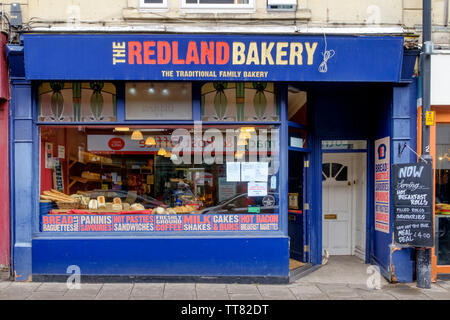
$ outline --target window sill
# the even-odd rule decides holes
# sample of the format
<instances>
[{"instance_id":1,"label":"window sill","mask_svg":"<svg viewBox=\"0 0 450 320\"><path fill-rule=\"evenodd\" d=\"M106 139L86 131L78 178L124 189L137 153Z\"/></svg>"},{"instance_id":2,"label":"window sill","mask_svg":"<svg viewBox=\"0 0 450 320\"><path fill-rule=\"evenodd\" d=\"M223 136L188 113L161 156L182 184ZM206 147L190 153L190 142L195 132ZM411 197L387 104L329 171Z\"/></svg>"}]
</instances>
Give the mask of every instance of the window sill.
<instances>
[{"instance_id":1,"label":"window sill","mask_svg":"<svg viewBox=\"0 0 450 320\"><path fill-rule=\"evenodd\" d=\"M287 19L292 20L307 21L311 20L311 9L302 9L295 11L269 11L257 9L247 9L233 10L229 9L225 10L211 9L182 9L176 10L162 9L126 8L122 10L122 15L124 20L149 20L172 19L188 18L202 20L212 20L223 19L236 20L255 19L261 21L269 20L274 20L278 19L283 20ZM164 16L159 15L162 12L166 12Z\"/></svg>"}]
</instances>

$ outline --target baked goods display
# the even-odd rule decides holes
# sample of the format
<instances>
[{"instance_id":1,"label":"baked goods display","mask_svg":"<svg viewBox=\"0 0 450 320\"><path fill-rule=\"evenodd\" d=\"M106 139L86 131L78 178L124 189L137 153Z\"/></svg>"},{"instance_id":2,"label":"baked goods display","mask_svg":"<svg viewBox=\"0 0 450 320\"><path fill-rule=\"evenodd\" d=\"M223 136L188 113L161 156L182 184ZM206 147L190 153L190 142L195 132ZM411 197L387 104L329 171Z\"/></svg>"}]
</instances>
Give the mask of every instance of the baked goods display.
<instances>
[{"instance_id":1,"label":"baked goods display","mask_svg":"<svg viewBox=\"0 0 450 320\"><path fill-rule=\"evenodd\" d=\"M196 209L193 206L187 205L183 206L177 206L173 208L168 208L158 207L153 209L152 212L154 214L189 214L193 213Z\"/></svg>"},{"instance_id":2,"label":"baked goods display","mask_svg":"<svg viewBox=\"0 0 450 320\"><path fill-rule=\"evenodd\" d=\"M41 200L52 201L56 203L59 209L63 209L67 210L74 209L85 209L97 212L101 211L104 212L116 212L118 213L123 212L142 211L149 210L144 207L144 205L137 203L129 204L131 203L124 202L118 197L113 198L112 202L106 202L105 196L99 196L95 199L90 199L90 198L80 194L67 195L57 190L52 189L44 192L41 196ZM152 214L164 215L181 214L190 214L196 212L196 207L192 205L184 205L182 206L178 206L167 208L161 206L151 209Z\"/></svg>"}]
</instances>

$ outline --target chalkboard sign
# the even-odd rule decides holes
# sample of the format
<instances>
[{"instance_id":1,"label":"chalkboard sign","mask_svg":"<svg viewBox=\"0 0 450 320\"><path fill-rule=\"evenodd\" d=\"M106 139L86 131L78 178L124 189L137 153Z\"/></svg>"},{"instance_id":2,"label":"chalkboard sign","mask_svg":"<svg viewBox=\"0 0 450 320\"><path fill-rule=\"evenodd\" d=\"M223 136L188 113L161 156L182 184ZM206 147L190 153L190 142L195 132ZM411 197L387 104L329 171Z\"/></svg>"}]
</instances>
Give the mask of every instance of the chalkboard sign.
<instances>
[{"instance_id":1,"label":"chalkboard sign","mask_svg":"<svg viewBox=\"0 0 450 320\"><path fill-rule=\"evenodd\" d=\"M394 239L397 244L416 247L432 247L434 242L433 231L433 213L432 209L433 201L433 172L431 164L417 163L408 164L393 165L393 193L394 221Z\"/></svg>"}]
</instances>

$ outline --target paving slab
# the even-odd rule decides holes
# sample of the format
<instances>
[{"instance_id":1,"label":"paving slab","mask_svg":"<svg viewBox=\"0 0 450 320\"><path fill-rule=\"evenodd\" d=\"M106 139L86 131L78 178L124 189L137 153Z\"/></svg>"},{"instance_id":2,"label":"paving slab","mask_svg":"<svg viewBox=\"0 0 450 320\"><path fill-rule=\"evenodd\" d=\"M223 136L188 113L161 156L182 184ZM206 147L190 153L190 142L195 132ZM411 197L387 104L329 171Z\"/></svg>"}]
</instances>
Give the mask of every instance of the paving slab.
<instances>
[{"instance_id":1,"label":"paving slab","mask_svg":"<svg viewBox=\"0 0 450 320\"><path fill-rule=\"evenodd\" d=\"M227 289L217 290L197 289L197 299L200 300L229 300L230 298L226 290Z\"/></svg>"},{"instance_id":2,"label":"paving slab","mask_svg":"<svg viewBox=\"0 0 450 320\"><path fill-rule=\"evenodd\" d=\"M107 283L109 284L104 284L103 286L99 292L96 297L96 300L128 300L129 297L133 288L133 284L122 284L124 283L118 284L111 284Z\"/></svg>"},{"instance_id":3,"label":"paving slab","mask_svg":"<svg viewBox=\"0 0 450 320\"><path fill-rule=\"evenodd\" d=\"M284 286L278 286L262 285L258 285L258 289L263 299L272 300L296 300L297 298L288 288Z\"/></svg>"},{"instance_id":4,"label":"paving slab","mask_svg":"<svg viewBox=\"0 0 450 320\"><path fill-rule=\"evenodd\" d=\"M101 289L103 285L104 284L81 284L79 289L69 289L69 290L65 292L64 297L69 299L70 298L82 298L93 299L97 296Z\"/></svg>"},{"instance_id":5,"label":"paving slab","mask_svg":"<svg viewBox=\"0 0 450 320\"><path fill-rule=\"evenodd\" d=\"M10 286L11 284L11 282L9 281L3 281L5 282L0 282L0 291Z\"/></svg>"},{"instance_id":6,"label":"paving slab","mask_svg":"<svg viewBox=\"0 0 450 320\"><path fill-rule=\"evenodd\" d=\"M26 300L62 300L64 296L65 295L61 292L57 292L39 291L41 292L34 291L36 292L32 292L31 295L26 298Z\"/></svg>"},{"instance_id":7,"label":"paving slab","mask_svg":"<svg viewBox=\"0 0 450 320\"><path fill-rule=\"evenodd\" d=\"M130 296L136 297L137 296L146 296L150 297L159 298L161 299L163 296L164 287L164 283L136 283L133 288L131 292Z\"/></svg>"},{"instance_id":8,"label":"paving slab","mask_svg":"<svg viewBox=\"0 0 450 320\"><path fill-rule=\"evenodd\" d=\"M356 298L360 297L360 296L356 290L356 289L351 288L346 285L340 284L327 284L319 283L321 284L317 284L317 286L320 290L331 298L335 299L352 298Z\"/></svg>"},{"instance_id":9,"label":"paving slab","mask_svg":"<svg viewBox=\"0 0 450 320\"><path fill-rule=\"evenodd\" d=\"M366 264L360 259L355 256L331 256L327 264L322 266L317 270L295 281L295 283L321 283L328 284L326 283L343 284L356 284L365 285L370 276L372 276L374 272L374 267L369 264ZM380 274L380 284L383 285L389 283Z\"/></svg>"},{"instance_id":10,"label":"paving slab","mask_svg":"<svg viewBox=\"0 0 450 320\"><path fill-rule=\"evenodd\" d=\"M163 295L163 299L174 300L197 300L196 287L195 283L166 283L164 288Z\"/></svg>"},{"instance_id":11,"label":"paving slab","mask_svg":"<svg viewBox=\"0 0 450 320\"><path fill-rule=\"evenodd\" d=\"M258 295L260 294L257 286L252 284L230 284L228 285L227 286L227 290L229 294L249 294Z\"/></svg>"},{"instance_id":12,"label":"paving slab","mask_svg":"<svg viewBox=\"0 0 450 320\"><path fill-rule=\"evenodd\" d=\"M262 296L259 294L243 294L237 293L235 294L229 294L230 300L263 300Z\"/></svg>"},{"instance_id":13,"label":"paving slab","mask_svg":"<svg viewBox=\"0 0 450 320\"><path fill-rule=\"evenodd\" d=\"M58 292L63 293L69 290L67 283L42 283L41 285L37 287L34 291L39 292Z\"/></svg>"},{"instance_id":14,"label":"paving slab","mask_svg":"<svg viewBox=\"0 0 450 320\"><path fill-rule=\"evenodd\" d=\"M1 292L0 293L0 300L23 300L29 297L32 293L32 291L21 291L7 292L3 291Z\"/></svg>"},{"instance_id":15,"label":"paving slab","mask_svg":"<svg viewBox=\"0 0 450 320\"><path fill-rule=\"evenodd\" d=\"M40 282L19 282L13 281L8 288L10 289L14 288L18 288L24 290L33 291L41 285L43 284Z\"/></svg>"}]
</instances>

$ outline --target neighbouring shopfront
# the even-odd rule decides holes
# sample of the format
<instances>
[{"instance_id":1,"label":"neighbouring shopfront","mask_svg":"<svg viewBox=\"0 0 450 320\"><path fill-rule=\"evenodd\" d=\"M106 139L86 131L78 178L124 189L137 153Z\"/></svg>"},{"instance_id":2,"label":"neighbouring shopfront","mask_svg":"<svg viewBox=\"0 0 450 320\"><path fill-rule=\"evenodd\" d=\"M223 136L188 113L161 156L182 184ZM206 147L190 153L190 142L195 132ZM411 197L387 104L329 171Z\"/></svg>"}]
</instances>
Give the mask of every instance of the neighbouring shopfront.
<instances>
[{"instance_id":1,"label":"neighbouring shopfront","mask_svg":"<svg viewBox=\"0 0 450 320\"><path fill-rule=\"evenodd\" d=\"M1 133L0 146L2 152L0 160L0 200L3 203L0 209L0 268L10 268L10 248L11 244L10 239L10 227L9 192L9 158L8 154L9 146L9 93L8 70L6 55L6 44L8 40L6 33L1 33L0 36L0 135Z\"/></svg>"},{"instance_id":2,"label":"neighbouring shopfront","mask_svg":"<svg viewBox=\"0 0 450 320\"><path fill-rule=\"evenodd\" d=\"M413 250L392 245L392 218L389 188L391 164L411 161L416 155L397 152L398 145L406 143L416 148L416 85L412 75L413 65L404 54L402 36L312 36L120 34L24 34L23 44L9 46L12 85L11 146L13 265L17 280L63 279L77 269L83 277L162 277L282 283L289 281L290 273L298 267L320 265L324 248L331 254L357 255L366 262L379 265L384 276L393 281L412 281L414 265Z\"/></svg>"},{"instance_id":3,"label":"neighbouring shopfront","mask_svg":"<svg viewBox=\"0 0 450 320\"><path fill-rule=\"evenodd\" d=\"M434 196L435 247L432 251L432 277L435 281L440 274L449 274L450 272L450 211L450 184L449 180L450 170L450 96L446 87L445 81L450 70L450 51L438 51L431 57L432 69L431 92L431 109L434 113L434 123L430 128L430 153L433 158L434 178L435 185Z\"/></svg>"}]
</instances>

